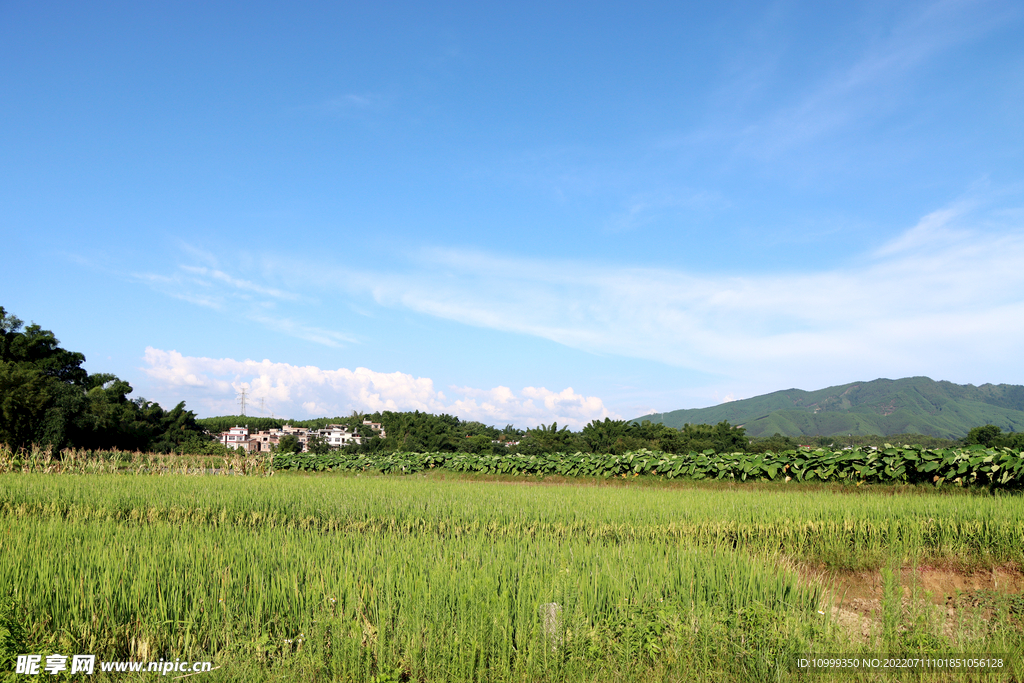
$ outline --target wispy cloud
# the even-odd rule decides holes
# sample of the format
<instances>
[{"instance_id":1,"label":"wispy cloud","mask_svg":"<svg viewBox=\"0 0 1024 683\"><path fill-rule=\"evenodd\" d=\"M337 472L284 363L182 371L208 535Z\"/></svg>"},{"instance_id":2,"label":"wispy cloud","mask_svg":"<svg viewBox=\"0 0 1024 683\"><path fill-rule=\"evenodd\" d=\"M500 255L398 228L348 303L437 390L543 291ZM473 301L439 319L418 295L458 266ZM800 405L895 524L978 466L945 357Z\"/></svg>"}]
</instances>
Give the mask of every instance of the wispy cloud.
<instances>
[{"instance_id":1,"label":"wispy cloud","mask_svg":"<svg viewBox=\"0 0 1024 683\"><path fill-rule=\"evenodd\" d=\"M145 354L145 372L155 381L157 390L185 397L188 402L207 414L230 414L236 412L235 395L245 389L252 405L258 405L262 398L265 411L293 417L313 417L343 415L354 409L367 412L413 410L454 414L465 419L500 425L509 423L525 426L556 422L579 428L594 419L617 417L606 408L600 398L577 394L571 387L558 392L541 387L525 387L518 394L503 386L487 389L449 387L450 397L435 388L433 380L399 372L381 373L364 368L327 370L312 366L297 366L265 360L261 361L188 357L176 352L148 347Z\"/></svg>"},{"instance_id":2,"label":"wispy cloud","mask_svg":"<svg viewBox=\"0 0 1024 683\"><path fill-rule=\"evenodd\" d=\"M909 77L943 53L993 30L1021 12L1011 3L940 0L905 9L880 39L866 38L861 50L820 77L811 80L795 95L767 105L759 101L757 117L728 115L729 108L738 106L744 109L753 104L751 93L755 91L762 96L773 91L771 85L780 74L774 69L765 69L764 62L778 63L777 47L772 46L766 59L754 61L732 79L715 98L717 105L716 120L708 129L692 132L679 138L680 143L734 138L738 151L770 157L793 147L812 143L827 135L887 116L910 101L911 89L903 87Z\"/></svg>"},{"instance_id":3,"label":"wispy cloud","mask_svg":"<svg viewBox=\"0 0 1024 683\"><path fill-rule=\"evenodd\" d=\"M331 347L339 347L345 344L356 343L355 337L339 332L308 325L296 321L288 317L275 317L258 313L250 313L247 318L270 329L304 340Z\"/></svg>"},{"instance_id":4,"label":"wispy cloud","mask_svg":"<svg viewBox=\"0 0 1024 683\"><path fill-rule=\"evenodd\" d=\"M998 231L980 231L953 224L966 210L957 206L928 215L898 238L856 259L856 265L832 270L808 269L804 272L699 275L675 270L568 261L512 258L455 250L425 250L403 272L361 272L345 269L339 278L352 293L367 292L381 305L407 309L476 326L538 336L581 350L643 358L732 377L789 378L832 375L839 366L850 376L924 374L953 375L972 366L975 371L1020 363L1016 350L1024 324L1024 225L1011 224Z\"/></svg>"},{"instance_id":5,"label":"wispy cloud","mask_svg":"<svg viewBox=\"0 0 1024 683\"><path fill-rule=\"evenodd\" d=\"M133 273L133 279L171 297L221 312L237 320L247 320L267 328L296 338L331 347L338 347L356 341L354 336L296 320L294 311L283 315L276 313L279 302L293 307L305 298L291 291L262 284L230 274L220 267L212 255L183 244L184 253L207 265L180 264L168 274L156 273Z\"/></svg>"},{"instance_id":6,"label":"wispy cloud","mask_svg":"<svg viewBox=\"0 0 1024 683\"><path fill-rule=\"evenodd\" d=\"M963 201L924 216L916 225L895 239L883 245L875 251L875 256L883 257L920 251L933 252L937 249L946 249L958 243L969 242L971 237L969 231L959 230L954 227L957 220L967 215L972 207L972 202Z\"/></svg>"},{"instance_id":7,"label":"wispy cloud","mask_svg":"<svg viewBox=\"0 0 1024 683\"><path fill-rule=\"evenodd\" d=\"M669 216L675 216L682 212L702 212L723 207L726 203L719 193L705 190L693 190L681 189L674 192L651 192L637 193L628 198L622 210L612 215L606 223L606 230L614 233L631 231Z\"/></svg>"},{"instance_id":8,"label":"wispy cloud","mask_svg":"<svg viewBox=\"0 0 1024 683\"><path fill-rule=\"evenodd\" d=\"M268 296L277 299L293 301L299 299L298 295L273 288L265 287L243 279L233 277L223 271L211 268L183 265L179 268L185 272L196 276L197 281L204 279L215 280L224 283L241 292L251 292Z\"/></svg>"},{"instance_id":9,"label":"wispy cloud","mask_svg":"<svg viewBox=\"0 0 1024 683\"><path fill-rule=\"evenodd\" d=\"M1024 214L1005 210L982 215L974 200L960 202L929 214L889 242L850 256L848 266L781 272L703 274L674 269L566 260L510 257L464 250L430 249L403 257L394 253L386 266L336 264L326 260L297 269L283 254L272 262L293 276L292 290L415 312L468 325L543 338L586 352L652 360L722 378L722 391L747 395L764 386L817 386L850 379L921 374L959 381L1024 379L1019 349L1024 323ZM154 275L139 279L174 296L191 295L199 305L278 289L258 282L242 287L237 277L214 278L200 268L181 268L170 276ZM273 308L254 307L245 315L269 329L330 346L351 342L351 337L304 321L302 308L288 307L288 316L266 313ZM485 404L466 389L460 400L477 400L478 407L464 409L472 414ZM183 285L189 278L199 278L199 284ZM485 402L497 406L497 393Z\"/></svg>"}]
</instances>

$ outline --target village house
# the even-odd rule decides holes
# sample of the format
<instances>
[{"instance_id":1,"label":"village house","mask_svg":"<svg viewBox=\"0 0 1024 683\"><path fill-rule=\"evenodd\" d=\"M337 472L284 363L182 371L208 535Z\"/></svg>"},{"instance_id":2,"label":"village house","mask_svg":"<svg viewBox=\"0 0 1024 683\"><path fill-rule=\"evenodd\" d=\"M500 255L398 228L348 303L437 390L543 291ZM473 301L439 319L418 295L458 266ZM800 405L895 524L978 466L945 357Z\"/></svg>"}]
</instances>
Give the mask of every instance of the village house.
<instances>
[{"instance_id":1,"label":"village house","mask_svg":"<svg viewBox=\"0 0 1024 683\"><path fill-rule=\"evenodd\" d=\"M236 426L216 436L219 442L229 448L243 448L247 451L272 452L279 444L282 437L288 435L294 435L300 443L302 452L307 452L309 439L317 435L325 438L332 449L337 449L352 444L361 444L364 438L347 425L330 424L324 429L316 430L284 424L280 429L271 429L250 434L247 426ZM382 438L386 438L386 433L381 423L376 423L369 420L363 420L362 424L378 434Z\"/></svg>"},{"instance_id":2,"label":"village house","mask_svg":"<svg viewBox=\"0 0 1024 683\"><path fill-rule=\"evenodd\" d=\"M358 445L363 443L364 437L347 425L337 424L330 424L325 428L315 431L315 433L324 438L332 449L341 448L353 444ZM386 438L386 432L381 423L373 422L369 420L363 420L362 425L368 427L381 438Z\"/></svg>"},{"instance_id":3,"label":"village house","mask_svg":"<svg viewBox=\"0 0 1024 683\"><path fill-rule=\"evenodd\" d=\"M383 427L381 423L373 422L369 420L363 420L362 425L370 427L370 429L378 433L379 438L383 439L386 438L386 432Z\"/></svg>"},{"instance_id":4,"label":"village house","mask_svg":"<svg viewBox=\"0 0 1024 683\"><path fill-rule=\"evenodd\" d=\"M248 427L235 426L224 432L221 432L218 436L219 442L229 448L235 448L242 447L248 450L249 434Z\"/></svg>"},{"instance_id":5,"label":"village house","mask_svg":"<svg viewBox=\"0 0 1024 683\"><path fill-rule=\"evenodd\" d=\"M255 443L255 448L250 450L257 450L261 452L270 452L279 444L282 434L281 430L276 429L272 429L267 431L259 431L252 437L250 441Z\"/></svg>"},{"instance_id":6,"label":"village house","mask_svg":"<svg viewBox=\"0 0 1024 683\"><path fill-rule=\"evenodd\" d=\"M362 437L351 431L348 425L330 424L325 428L319 430L318 435L325 438L331 449L340 448L352 444L362 444Z\"/></svg>"}]
</instances>

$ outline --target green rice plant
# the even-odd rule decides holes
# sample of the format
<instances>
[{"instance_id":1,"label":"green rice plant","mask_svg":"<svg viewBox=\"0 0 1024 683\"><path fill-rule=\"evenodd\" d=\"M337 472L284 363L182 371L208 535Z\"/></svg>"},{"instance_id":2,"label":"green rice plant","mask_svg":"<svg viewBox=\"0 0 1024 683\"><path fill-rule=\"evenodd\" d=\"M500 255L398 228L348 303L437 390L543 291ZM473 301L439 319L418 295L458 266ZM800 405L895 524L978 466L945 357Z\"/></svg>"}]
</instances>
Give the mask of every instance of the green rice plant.
<instances>
[{"instance_id":1,"label":"green rice plant","mask_svg":"<svg viewBox=\"0 0 1024 683\"><path fill-rule=\"evenodd\" d=\"M679 543L709 547L729 547L755 554L776 553L837 568L861 569L882 566L890 555L899 554L901 562L950 560L970 567L1012 562L1024 567L1024 498L1017 495L974 495L967 492L921 494L914 489L867 492L861 489L820 490L790 489L783 484L719 489L701 487L666 489L645 487L565 486L528 487L418 478L310 476L240 477L118 476L114 487L109 477L64 477L0 474L0 517L28 517L240 527L253 531L279 528L358 533L430 534L446 537L483 533L494 539L546 538Z\"/></svg>"},{"instance_id":2,"label":"green rice plant","mask_svg":"<svg viewBox=\"0 0 1024 683\"><path fill-rule=\"evenodd\" d=\"M915 648L1020 646L1020 638L993 629L961 641L925 640L914 615L901 612L898 568L919 558L943 556L961 562L1019 562L1024 538L1024 501L1020 496L863 489L792 489L782 484L717 487L530 486L395 476L125 476L121 474L74 476L24 473L0 475L0 584L14 614L25 615L22 641L37 651L94 652L112 658L216 658L225 680L284 678L307 680L692 680L786 680L785 661L797 652L837 652L848 646L829 619L821 589L799 579L791 564L796 559L838 567L862 565L865 557L890 571L886 592L889 644Z\"/></svg>"},{"instance_id":3,"label":"green rice plant","mask_svg":"<svg viewBox=\"0 0 1024 683\"><path fill-rule=\"evenodd\" d=\"M415 680L560 680L603 670L639 676L657 666L670 671L697 658L708 668L743 674L739 661L754 661L762 654L748 648L741 615L762 609L767 623L790 640L786 651L758 665L758 672L801 644L802 624L821 602L817 589L799 586L793 573L770 568L730 551L697 550L679 544L615 543L543 538L494 540L481 533L457 536L334 533L280 528L253 532L243 527L89 520L76 521L28 518L11 519L0 545L0 581L30 617L31 640L44 650L90 652L109 658L254 659L270 666L303 652L322 670L345 680L366 680L399 672ZM700 628L739 634L738 647L696 652L689 625L694 618ZM561 606L554 634L549 632L537 610L554 602Z\"/></svg>"}]
</instances>

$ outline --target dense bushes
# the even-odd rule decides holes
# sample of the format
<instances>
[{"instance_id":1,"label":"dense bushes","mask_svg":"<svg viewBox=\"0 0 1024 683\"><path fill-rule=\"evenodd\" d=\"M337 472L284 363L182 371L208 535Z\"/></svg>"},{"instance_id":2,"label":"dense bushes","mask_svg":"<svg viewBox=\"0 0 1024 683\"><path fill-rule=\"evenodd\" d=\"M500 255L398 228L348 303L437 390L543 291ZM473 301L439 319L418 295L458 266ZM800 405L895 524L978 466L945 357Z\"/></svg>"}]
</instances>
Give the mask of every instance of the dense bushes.
<instances>
[{"instance_id":1,"label":"dense bushes","mask_svg":"<svg viewBox=\"0 0 1024 683\"><path fill-rule=\"evenodd\" d=\"M53 333L35 324L24 326L22 321L0 306L0 443L17 449L34 445L59 451L66 448L134 450L164 452L179 450L186 441L209 441L195 421L195 414L185 409L183 402L168 411L156 403L140 398L128 399L133 390L129 383L105 373L90 374L82 367L86 356L62 348Z\"/></svg>"},{"instance_id":2,"label":"dense bushes","mask_svg":"<svg viewBox=\"0 0 1024 683\"><path fill-rule=\"evenodd\" d=\"M773 453L716 453L710 450L699 453L675 454L642 450L623 454L565 453L527 454L415 453L363 454L334 451L326 455L279 453L273 459L274 469L357 471L375 471L385 473L412 473L439 468L455 471L523 475L553 475L596 477L623 477L648 475L666 478L807 481L865 483L921 483L988 486L996 488L1020 488L1024 478L1024 461L1019 450L974 446L954 449L928 449L900 447L841 450L799 449Z\"/></svg>"}]
</instances>

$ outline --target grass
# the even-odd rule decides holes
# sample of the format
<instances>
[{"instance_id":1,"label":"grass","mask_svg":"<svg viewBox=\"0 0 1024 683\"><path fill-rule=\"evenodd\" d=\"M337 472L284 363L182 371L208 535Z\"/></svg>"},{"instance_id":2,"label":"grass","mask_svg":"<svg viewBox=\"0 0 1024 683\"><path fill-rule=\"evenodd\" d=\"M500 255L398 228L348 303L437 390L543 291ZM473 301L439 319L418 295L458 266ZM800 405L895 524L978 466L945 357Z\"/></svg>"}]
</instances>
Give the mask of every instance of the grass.
<instances>
[{"instance_id":1,"label":"grass","mask_svg":"<svg viewBox=\"0 0 1024 683\"><path fill-rule=\"evenodd\" d=\"M1024 565L1024 498L1018 494L980 495L962 491L935 493L923 487L790 486L785 484L634 486L600 484L525 486L464 480L460 477L318 476L279 473L273 477L120 477L115 488L101 477L29 475L5 476L0 494L0 514L10 517L24 516L133 522L140 521L237 526L252 530L267 528L309 528L327 532L451 535L483 533L492 538L544 537L601 539L611 541L681 542L708 547L728 547L754 554L781 553L796 560L842 569L877 569L897 551L900 563L955 563L967 569L1004 564Z\"/></svg>"},{"instance_id":2,"label":"grass","mask_svg":"<svg viewBox=\"0 0 1024 683\"><path fill-rule=\"evenodd\" d=\"M279 474L269 477L2 474L0 484L0 659L13 653L94 653L108 659L211 658L220 667L202 680L314 680L375 681L796 680L787 663L799 652L1021 651L1020 606L1010 598L985 594L962 612L971 625L946 634L932 611L903 599L899 568L921 562L955 562L965 567L1024 566L1024 497L927 492L913 487L852 487L585 481L525 485L482 476L321 476ZM880 569L884 578L878 634L862 643L842 631L822 584L800 578L801 563L837 570ZM928 673L920 681L967 680ZM892 680L869 673L850 680ZM977 680L1013 680L1019 673Z\"/></svg>"}]
</instances>

